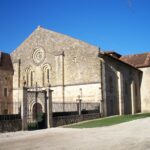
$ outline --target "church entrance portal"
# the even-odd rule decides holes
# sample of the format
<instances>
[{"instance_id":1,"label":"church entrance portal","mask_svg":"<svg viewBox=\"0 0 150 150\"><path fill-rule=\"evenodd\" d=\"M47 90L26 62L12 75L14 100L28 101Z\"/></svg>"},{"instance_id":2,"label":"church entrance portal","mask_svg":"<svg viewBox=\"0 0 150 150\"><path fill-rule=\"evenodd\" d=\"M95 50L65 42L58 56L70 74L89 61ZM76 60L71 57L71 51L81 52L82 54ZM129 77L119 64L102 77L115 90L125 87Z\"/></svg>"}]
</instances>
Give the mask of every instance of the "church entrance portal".
<instances>
[{"instance_id":1,"label":"church entrance portal","mask_svg":"<svg viewBox=\"0 0 150 150\"><path fill-rule=\"evenodd\" d=\"M35 88L37 89L28 89L27 92L27 120L28 128L29 130L38 129L42 129L47 127L46 122L47 124L46 119L46 109L47 105L46 100L46 90L39 89Z\"/></svg>"}]
</instances>

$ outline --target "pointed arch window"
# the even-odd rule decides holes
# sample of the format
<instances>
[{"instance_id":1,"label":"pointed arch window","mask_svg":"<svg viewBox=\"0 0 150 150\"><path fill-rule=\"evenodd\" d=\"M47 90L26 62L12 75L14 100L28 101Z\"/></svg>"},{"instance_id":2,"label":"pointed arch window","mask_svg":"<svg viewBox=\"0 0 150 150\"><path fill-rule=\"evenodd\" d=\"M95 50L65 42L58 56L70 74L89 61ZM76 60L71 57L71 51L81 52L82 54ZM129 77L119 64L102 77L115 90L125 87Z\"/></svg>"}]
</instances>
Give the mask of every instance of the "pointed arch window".
<instances>
[{"instance_id":1,"label":"pointed arch window","mask_svg":"<svg viewBox=\"0 0 150 150\"><path fill-rule=\"evenodd\" d=\"M47 81L49 84L49 79L50 75L49 77L49 71L51 70L47 69Z\"/></svg>"},{"instance_id":2,"label":"pointed arch window","mask_svg":"<svg viewBox=\"0 0 150 150\"><path fill-rule=\"evenodd\" d=\"M31 72L30 80L31 84L31 88L33 86L33 82L34 76L33 77L34 73L32 70Z\"/></svg>"},{"instance_id":3,"label":"pointed arch window","mask_svg":"<svg viewBox=\"0 0 150 150\"><path fill-rule=\"evenodd\" d=\"M25 80L27 86L30 87L32 87L34 84L34 72L31 67L27 67L25 71L26 73L26 80L25 78L26 82Z\"/></svg>"},{"instance_id":4,"label":"pointed arch window","mask_svg":"<svg viewBox=\"0 0 150 150\"><path fill-rule=\"evenodd\" d=\"M45 64L43 67L43 86L47 86L50 82L50 65L49 64Z\"/></svg>"}]
</instances>

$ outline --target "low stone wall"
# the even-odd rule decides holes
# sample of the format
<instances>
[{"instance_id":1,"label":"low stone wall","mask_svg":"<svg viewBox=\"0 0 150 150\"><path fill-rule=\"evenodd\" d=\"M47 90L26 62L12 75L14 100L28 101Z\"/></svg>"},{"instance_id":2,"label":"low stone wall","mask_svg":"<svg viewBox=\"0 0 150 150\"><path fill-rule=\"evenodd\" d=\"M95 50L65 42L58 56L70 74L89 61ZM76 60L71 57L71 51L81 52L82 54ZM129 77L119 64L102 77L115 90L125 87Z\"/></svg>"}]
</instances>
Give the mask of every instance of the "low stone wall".
<instances>
[{"instance_id":1,"label":"low stone wall","mask_svg":"<svg viewBox=\"0 0 150 150\"><path fill-rule=\"evenodd\" d=\"M20 117L20 115L0 115L0 132L13 132L17 131L22 130L22 121Z\"/></svg>"},{"instance_id":2,"label":"low stone wall","mask_svg":"<svg viewBox=\"0 0 150 150\"><path fill-rule=\"evenodd\" d=\"M95 113L91 114L83 114L79 116L80 115L73 115L65 116L61 116L53 117L53 127L57 127L58 126L70 124L75 123L82 121L94 119L99 118L101 117L99 113Z\"/></svg>"}]
</instances>

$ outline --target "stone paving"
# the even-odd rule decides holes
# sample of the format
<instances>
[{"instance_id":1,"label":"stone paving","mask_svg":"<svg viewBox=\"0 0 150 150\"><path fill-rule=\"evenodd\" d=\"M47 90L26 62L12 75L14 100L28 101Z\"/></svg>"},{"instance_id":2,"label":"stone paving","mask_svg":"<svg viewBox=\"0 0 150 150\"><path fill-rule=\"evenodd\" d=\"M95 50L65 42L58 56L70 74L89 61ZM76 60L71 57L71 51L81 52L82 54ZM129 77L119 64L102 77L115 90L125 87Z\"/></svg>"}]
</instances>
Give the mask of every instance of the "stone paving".
<instances>
[{"instance_id":1,"label":"stone paving","mask_svg":"<svg viewBox=\"0 0 150 150\"><path fill-rule=\"evenodd\" d=\"M60 128L54 128L42 130L34 131L23 131L12 133L6 133L0 134L0 150L149 150L150 148L150 118L144 118L146 119L141 119L112 126L108 127L94 128L82 129Z\"/></svg>"}]
</instances>

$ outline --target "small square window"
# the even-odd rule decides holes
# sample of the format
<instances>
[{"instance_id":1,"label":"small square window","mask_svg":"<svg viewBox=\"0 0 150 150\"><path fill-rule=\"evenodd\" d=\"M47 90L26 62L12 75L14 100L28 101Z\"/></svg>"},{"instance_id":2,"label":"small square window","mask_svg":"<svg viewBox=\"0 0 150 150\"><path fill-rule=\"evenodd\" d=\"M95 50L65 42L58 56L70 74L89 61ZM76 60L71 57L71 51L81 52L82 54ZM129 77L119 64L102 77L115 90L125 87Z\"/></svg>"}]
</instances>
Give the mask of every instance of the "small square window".
<instances>
[{"instance_id":1,"label":"small square window","mask_svg":"<svg viewBox=\"0 0 150 150\"><path fill-rule=\"evenodd\" d=\"M8 109L4 109L4 115L7 115L8 113Z\"/></svg>"}]
</instances>

